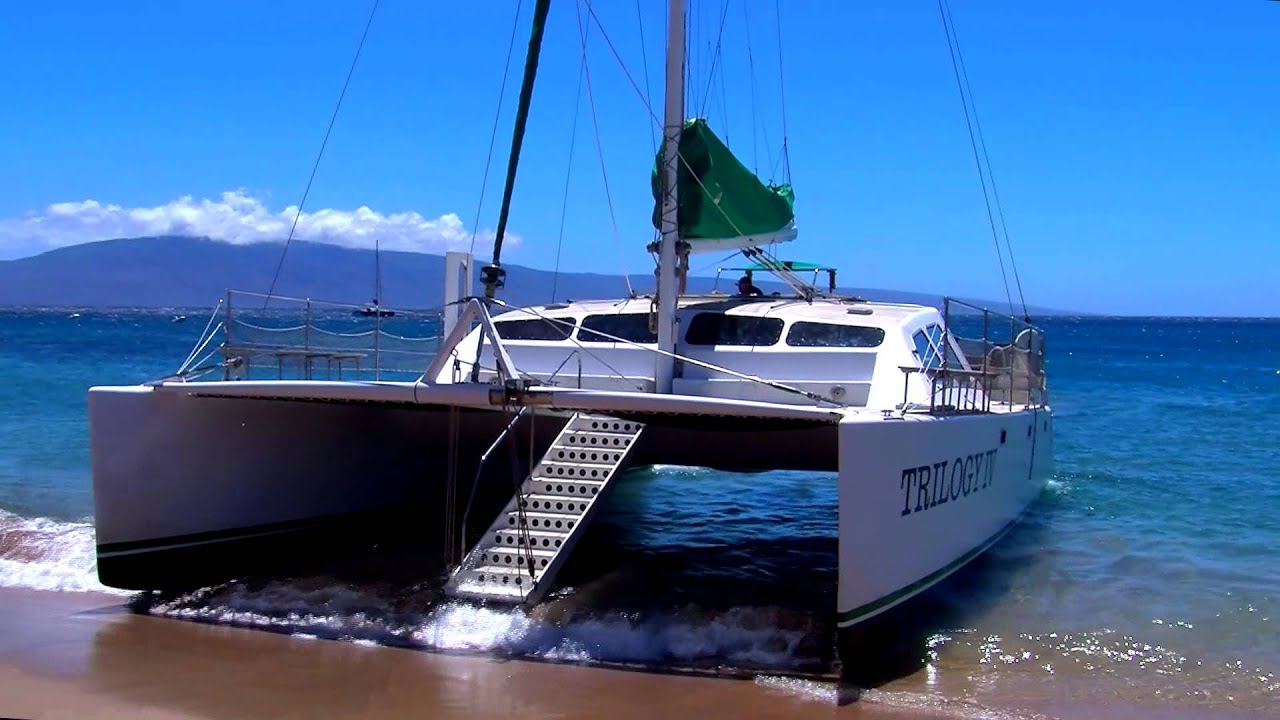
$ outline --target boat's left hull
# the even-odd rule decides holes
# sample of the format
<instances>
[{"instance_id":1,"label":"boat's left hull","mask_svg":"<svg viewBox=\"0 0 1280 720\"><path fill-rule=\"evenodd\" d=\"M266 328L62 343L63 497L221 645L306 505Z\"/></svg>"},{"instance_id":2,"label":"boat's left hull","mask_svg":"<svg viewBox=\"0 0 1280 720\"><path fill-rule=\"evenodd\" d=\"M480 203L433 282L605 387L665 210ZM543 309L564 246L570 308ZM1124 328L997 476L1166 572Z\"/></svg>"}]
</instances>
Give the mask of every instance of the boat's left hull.
<instances>
[{"instance_id":1,"label":"boat's left hull","mask_svg":"<svg viewBox=\"0 0 1280 720\"><path fill-rule=\"evenodd\" d=\"M310 389L310 396L285 397L299 384L256 385L230 382L207 388L100 387L89 392L89 421L99 580L109 586L132 589L184 587L260 572L289 572L338 552L361 552L404 535L414 543L445 544L448 470L454 462L455 520L471 507L466 542L473 542L512 493L512 447L520 477L561 428L569 414L547 408L515 425L510 443L491 455L477 484L478 460L511 419L509 410L414 404L415 388L349 383ZM759 418L705 417L656 417L633 456L637 464L699 464L734 470L759 470L783 461L800 468L834 470L836 425L789 421L771 424ZM258 396L237 396L229 393L248 388Z\"/></svg>"},{"instance_id":2,"label":"boat's left hull","mask_svg":"<svg viewBox=\"0 0 1280 720\"><path fill-rule=\"evenodd\" d=\"M502 412L459 409L456 446L450 443L450 409L401 403L319 402L283 399L210 397L138 387L102 387L89 393L89 421L99 578L107 586L134 589L179 587L262 571L290 570L334 553L365 547L400 533L438 542L444 531L446 484L451 459L456 461L455 502L461 506L469 498L479 454L496 438L510 417ZM508 453L498 453L487 466L497 481L481 485L475 508L481 514L494 512L509 494ZM538 425L537 444L543 447L559 428L555 418L547 418ZM528 423L516 430L518 447L530 447Z\"/></svg>"}]
</instances>

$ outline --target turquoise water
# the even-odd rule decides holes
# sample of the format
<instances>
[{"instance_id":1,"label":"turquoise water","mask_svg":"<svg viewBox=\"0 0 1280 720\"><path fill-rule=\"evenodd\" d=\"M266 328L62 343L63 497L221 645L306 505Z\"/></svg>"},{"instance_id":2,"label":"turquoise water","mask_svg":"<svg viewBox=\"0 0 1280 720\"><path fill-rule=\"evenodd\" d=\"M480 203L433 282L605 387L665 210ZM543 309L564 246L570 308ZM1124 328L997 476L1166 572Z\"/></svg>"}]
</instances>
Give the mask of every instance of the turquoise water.
<instances>
[{"instance_id":1,"label":"turquoise water","mask_svg":"<svg viewBox=\"0 0 1280 720\"><path fill-rule=\"evenodd\" d=\"M1051 708L1066 690L1096 702L1197 708L1188 716L1241 709L1265 710L1280 699L1280 483L1274 474L1280 441L1280 320L1047 319L1050 384L1056 417L1056 476L1026 522L970 569L940 590L922 619L924 669L905 681L910 692L977 699L1014 695L1022 707ZM439 603L428 589L359 586L317 578L236 583L177 598L152 598L141 604L150 612L337 638L563 659L795 670L819 667L830 659L826 642L835 578L835 489L830 476L805 473L735 475L679 468L634 472L614 496L582 558L565 570L574 589L530 614ZM85 394L91 384L137 383L173 370L186 357L205 323L198 313L176 325L167 311L88 312L0 310L0 584L71 590L94 589Z\"/></svg>"}]
</instances>

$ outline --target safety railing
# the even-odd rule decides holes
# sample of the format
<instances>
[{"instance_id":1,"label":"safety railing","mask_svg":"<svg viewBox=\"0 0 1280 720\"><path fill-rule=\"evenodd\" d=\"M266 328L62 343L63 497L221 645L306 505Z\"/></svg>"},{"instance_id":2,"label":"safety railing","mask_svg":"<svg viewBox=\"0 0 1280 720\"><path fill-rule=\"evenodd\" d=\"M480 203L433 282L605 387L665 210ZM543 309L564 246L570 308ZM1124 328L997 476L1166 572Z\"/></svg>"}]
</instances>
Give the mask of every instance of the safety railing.
<instances>
[{"instance_id":1,"label":"safety railing","mask_svg":"<svg viewBox=\"0 0 1280 720\"><path fill-rule=\"evenodd\" d=\"M995 312L951 298L943 298L943 325L934 336L928 338L929 351L922 360L922 367L914 370L923 373L929 384L929 410L933 413L985 413L1047 406L1049 399L1045 366L1044 333L1040 328L1023 319Z\"/></svg>"},{"instance_id":2,"label":"safety railing","mask_svg":"<svg viewBox=\"0 0 1280 720\"><path fill-rule=\"evenodd\" d=\"M245 291L228 291L222 309L222 342L220 350L224 380L274 379L349 380L409 379L419 377L431 361L439 345L442 322L441 309L419 310L394 309L375 304L367 306L259 294Z\"/></svg>"}]
</instances>

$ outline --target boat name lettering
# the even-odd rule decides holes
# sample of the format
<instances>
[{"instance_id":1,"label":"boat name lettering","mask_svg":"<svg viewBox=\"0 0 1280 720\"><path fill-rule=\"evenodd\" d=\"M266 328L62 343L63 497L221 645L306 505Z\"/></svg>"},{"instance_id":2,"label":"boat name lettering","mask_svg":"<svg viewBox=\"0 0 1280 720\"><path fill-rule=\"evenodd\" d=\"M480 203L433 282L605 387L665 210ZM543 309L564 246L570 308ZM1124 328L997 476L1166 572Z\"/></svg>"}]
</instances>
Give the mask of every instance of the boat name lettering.
<instances>
[{"instance_id":1,"label":"boat name lettering","mask_svg":"<svg viewBox=\"0 0 1280 720\"><path fill-rule=\"evenodd\" d=\"M965 497L989 486L993 482L996 448L949 460L944 460L928 465L915 466L902 470L901 487L904 494L904 503L901 515L918 512Z\"/></svg>"}]
</instances>

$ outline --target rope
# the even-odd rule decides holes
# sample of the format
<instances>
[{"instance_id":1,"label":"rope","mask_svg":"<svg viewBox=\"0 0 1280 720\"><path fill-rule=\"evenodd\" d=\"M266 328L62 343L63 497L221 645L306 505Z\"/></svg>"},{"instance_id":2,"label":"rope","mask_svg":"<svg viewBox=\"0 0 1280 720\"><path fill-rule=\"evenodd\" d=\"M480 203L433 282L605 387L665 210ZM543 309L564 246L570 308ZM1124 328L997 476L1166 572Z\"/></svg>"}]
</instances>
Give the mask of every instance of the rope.
<instances>
[{"instance_id":1,"label":"rope","mask_svg":"<svg viewBox=\"0 0 1280 720\"><path fill-rule=\"evenodd\" d=\"M197 346L204 347L201 344L207 334L210 338L217 333L216 329L210 334L210 328L217 317L222 307L224 301L220 298L210 317L201 333L197 342ZM200 349L194 349L184 360L179 369L179 372L186 368L191 361L198 353ZM222 328L222 323L219 321L218 329Z\"/></svg>"},{"instance_id":2,"label":"rope","mask_svg":"<svg viewBox=\"0 0 1280 720\"><path fill-rule=\"evenodd\" d=\"M224 326L219 322L216 328L206 336L202 335L205 339L197 346L179 368L177 373L181 374L186 371L191 364L193 359L203 351L216 336L217 332Z\"/></svg>"},{"instance_id":3,"label":"rope","mask_svg":"<svg viewBox=\"0 0 1280 720\"><path fill-rule=\"evenodd\" d=\"M558 279L568 202L573 158L576 142L576 132L578 121L583 82L587 60L584 47L582 55L576 93L571 134L566 171L558 238L555 266L551 294L551 302L555 302L558 285Z\"/></svg>"},{"instance_id":4,"label":"rope","mask_svg":"<svg viewBox=\"0 0 1280 720\"><path fill-rule=\"evenodd\" d=\"M306 324L284 328L271 328L254 325L239 319L233 319L233 323L237 325L264 332L294 332L306 329Z\"/></svg>"},{"instance_id":5,"label":"rope","mask_svg":"<svg viewBox=\"0 0 1280 720\"><path fill-rule=\"evenodd\" d=\"M336 121L338 114L351 80L378 6L379 0L374 1L347 75L327 128L300 201L266 297L263 307L267 306L279 277L289 246L294 235L328 141Z\"/></svg>"},{"instance_id":6,"label":"rope","mask_svg":"<svg viewBox=\"0 0 1280 720\"><path fill-rule=\"evenodd\" d=\"M986 175L983 169L973 123L970 113L968 100L961 77L952 31L942 0L938 0L938 5L953 67L953 72L961 97L964 114L974 159L979 171L979 176L991 232L996 248L1007 300L1010 308L1010 313L1014 313L1014 306L1004 264L1004 260L993 211L991 198L987 188Z\"/></svg>"},{"instance_id":7,"label":"rope","mask_svg":"<svg viewBox=\"0 0 1280 720\"><path fill-rule=\"evenodd\" d=\"M498 105L496 109L489 147L481 185L480 198L478 202L469 249L469 255L474 254L474 248L478 232L480 217L486 190L493 152L495 145L508 76L517 32L522 0L518 1L506 58L499 96Z\"/></svg>"},{"instance_id":8,"label":"rope","mask_svg":"<svg viewBox=\"0 0 1280 720\"><path fill-rule=\"evenodd\" d=\"M607 205L614 234L615 244L629 296L635 297L634 289L631 283L627 269L617 222L608 181L603 149L595 107L590 73L586 55L587 51L585 30L582 20L579 3L575 3L575 9L578 21L579 35L583 60L582 69L585 76L589 103L606 198ZM585 0L589 11L591 7L591 0Z\"/></svg>"},{"instance_id":9,"label":"rope","mask_svg":"<svg viewBox=\"0 0 1280 720\"><path fill-rule=\"evenodd\" d=\"M960 70L973 112L974 123L986 168L991 184L992 194L1009 258L1025 319L1030 322L1030 316L1028 312L1018 271L1016 266L1005 219L988 153L977 110L958 38L948 3L942 0L946 21L950 26Z\"/></svg>"}]
</instances>

